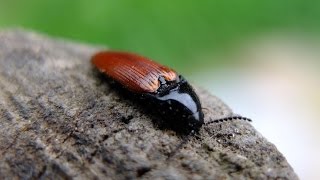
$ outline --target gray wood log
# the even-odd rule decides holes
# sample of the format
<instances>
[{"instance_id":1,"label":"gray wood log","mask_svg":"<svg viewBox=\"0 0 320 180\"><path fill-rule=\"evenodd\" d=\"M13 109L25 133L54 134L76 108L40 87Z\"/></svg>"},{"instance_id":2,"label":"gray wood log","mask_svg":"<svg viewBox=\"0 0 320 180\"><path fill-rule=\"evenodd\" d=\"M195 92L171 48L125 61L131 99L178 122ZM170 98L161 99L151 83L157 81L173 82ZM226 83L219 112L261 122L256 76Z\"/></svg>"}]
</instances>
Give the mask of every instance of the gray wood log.
<instances>
[{"instance_id":1,"label":"gray wood log","mask_svg":"<svg viewBox=\"0 0 320 180\"><path fill-rule=\"evenodd\" d=\"M167 159L169 154L184 140L173 131L160 128L141 107L120 95L96 74L89 61L91 55L101 48L81 44L59 39L53 39L34 33L21 30L5 30L0 32L0 179L10 179L14 178L29 179L106 179L219 179L235 178L240 179L266 179L270 178L297 179L296 175L281 153L255 130L249 122L238 120L211 124L203 127L200 131L199 137L193 136L176 153L172 158ZM230 108L214 96L201 89L196 89L201 99L205 113L205 120L228 116L233 114Z\"/></svg>"}]
</instances>

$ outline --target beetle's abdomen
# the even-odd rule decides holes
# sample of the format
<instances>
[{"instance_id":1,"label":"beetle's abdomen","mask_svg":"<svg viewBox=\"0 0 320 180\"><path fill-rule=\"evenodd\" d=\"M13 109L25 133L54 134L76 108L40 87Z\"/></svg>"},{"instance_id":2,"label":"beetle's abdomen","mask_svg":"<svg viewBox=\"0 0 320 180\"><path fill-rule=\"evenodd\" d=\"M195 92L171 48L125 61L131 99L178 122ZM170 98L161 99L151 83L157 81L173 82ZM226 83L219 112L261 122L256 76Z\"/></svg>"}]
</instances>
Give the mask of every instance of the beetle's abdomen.
<instances>
[{"instance_id":1,"label":"beetle's abdomen","mask_svg":"<svg viewBox=\"0 0 320 180\"><path fill-rule=\"evenodd\" d=\"M135 54L120 52L105 51L97 54L92 58L92 62L99 70L118 82L129 90L136 93L153 93L157 91L160 86L159 77L163 77L167 81L175 81L178 77L177 73L173 70L165 66L159 64L144 57Z\"/></svg>"}]
</instances>

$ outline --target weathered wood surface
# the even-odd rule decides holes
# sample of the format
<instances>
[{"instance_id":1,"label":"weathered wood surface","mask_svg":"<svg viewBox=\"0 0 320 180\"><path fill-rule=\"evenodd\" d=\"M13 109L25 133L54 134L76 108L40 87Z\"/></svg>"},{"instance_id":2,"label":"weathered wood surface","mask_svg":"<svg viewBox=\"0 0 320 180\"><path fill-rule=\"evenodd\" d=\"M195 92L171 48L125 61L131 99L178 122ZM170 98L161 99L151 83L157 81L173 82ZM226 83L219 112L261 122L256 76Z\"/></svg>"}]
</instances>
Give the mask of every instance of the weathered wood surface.
<instances>
[{"instance_id":1,"label":"weathered wood surface","mask_svg":"<svg viewBox=\"0 0 320 180\"><path fill-rule=\"evenodd\" d=\"M281 153L255 130L249 122L239 120L228 122L216 123L203 127L200 131L200 138L193 137L170 159L166 159L169 155L183 139L173 131L160 128L143 109L120 95L102 79L98 77L89 62L90 56L99 48L50 38L21 30L0 31L0 179L10 179L15 178L66 179L70 178L81 179L156 179L211 179L246 178L261 179L274 178L297 179L296 175ZM231 115L232 111L222 102L217 98L202 90L196 90L199 94L205 109L205 120Z\"/></svg>"}]
</instances>

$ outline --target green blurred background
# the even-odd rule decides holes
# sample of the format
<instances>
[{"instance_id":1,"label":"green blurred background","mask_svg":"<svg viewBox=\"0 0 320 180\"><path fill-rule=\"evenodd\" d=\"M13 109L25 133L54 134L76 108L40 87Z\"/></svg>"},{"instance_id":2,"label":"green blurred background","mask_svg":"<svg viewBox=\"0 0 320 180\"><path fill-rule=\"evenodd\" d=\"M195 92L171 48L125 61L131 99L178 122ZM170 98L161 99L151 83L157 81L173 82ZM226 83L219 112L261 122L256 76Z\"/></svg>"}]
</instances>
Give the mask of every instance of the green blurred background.
<instances>
[{"instance_id":1,"label":"green blurred background","mask_svg":"<svg viewBox=\"0 0 320 180\"><path fill-rule=\"evenodd\" d=\"M130 1L118 0L53 0L49 1L41 0L0 0L0 28L20 27L37 31L53 36L69 39L76 41L107 46L112 49L136 52L172 67L192 81L206 88L229 104L235 111L253 118L253 125L283 152L300 177L307 179L319 179L320 156L315 156L320 150L320 143L318 139L312 140L320 137L318 117L320 116L318 109L320 105L320 72L320 37L320 1L314 0L269 0L265 1L253 0L225 0L175 1L163 0L159 1L143 0ZM251 40L257 38L264 36L264 40ZM275 38L268 35L275 34ZM245 48L249 44L249 50Z\"/></svg>"},{"instance_id":2,"label":"green blurred background","mask_svg":"<svg viewBox=\"0 0 320 180\"><path fill-rule=\"evenodd\" d=\"M223 58L210 58L224 56L232 52L234 47L239 41L260 33L282 30L281 31L317 33L320 27L320 1L308 0L296 0L286 1L270 0L266 1L248 0L231 0L225 1L217 0L195 1L174 1L164 0L158 1L142 0L138 1L110 0L68 0L54 0L50 1L38 0L0 0L0 27L6 27L21 26L43 32L52 35L92 43L103 44L113 49L127 50L139 53L157 60L187 74L191 74L193 71L209 64L213 68L217 68L222 65L233 63Z\"/></svg>"}]
</instances>

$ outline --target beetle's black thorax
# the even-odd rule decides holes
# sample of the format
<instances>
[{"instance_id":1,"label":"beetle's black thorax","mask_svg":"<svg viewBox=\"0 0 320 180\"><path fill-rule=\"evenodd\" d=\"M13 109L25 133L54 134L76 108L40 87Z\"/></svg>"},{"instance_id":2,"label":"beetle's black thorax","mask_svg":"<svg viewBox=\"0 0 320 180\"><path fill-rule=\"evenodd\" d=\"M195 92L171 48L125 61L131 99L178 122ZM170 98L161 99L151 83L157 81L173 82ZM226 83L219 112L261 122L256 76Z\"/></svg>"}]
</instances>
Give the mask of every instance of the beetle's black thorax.
<instances>
[{"instance_id":1,"label":"beetle's black thorax","mask_svg":"<svg viewBox=\"0 0 320 180\"><path fill-rule=\"evenodd\" d=\"M145 99L151 103L154 109L164 118L166 122L170 123L170 125L176 129L183 131L185 130L188 131L194 130L197 131L201 127L204 122L203 117L204 116L201 109L201 105L199 100L196 94L193 89L187 81L181 76L179 76L179 79L175 82L162 83L160 87L156 93L148 93Z\"/></svg>"}]
</instances>

